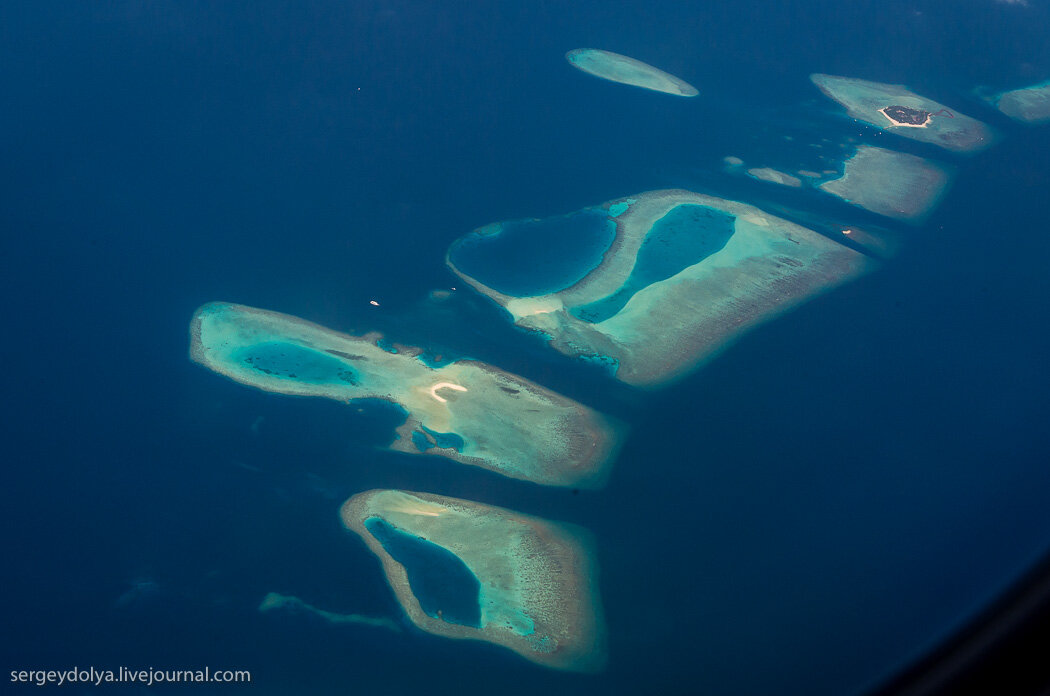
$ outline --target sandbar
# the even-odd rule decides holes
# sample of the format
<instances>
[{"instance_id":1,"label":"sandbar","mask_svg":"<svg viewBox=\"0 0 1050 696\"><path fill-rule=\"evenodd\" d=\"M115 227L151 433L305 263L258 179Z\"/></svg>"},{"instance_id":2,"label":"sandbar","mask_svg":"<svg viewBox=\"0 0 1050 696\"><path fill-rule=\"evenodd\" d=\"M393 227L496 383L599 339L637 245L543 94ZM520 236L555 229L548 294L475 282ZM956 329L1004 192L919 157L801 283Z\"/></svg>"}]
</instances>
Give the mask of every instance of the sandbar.
<instances>
[{"instance_id":1,"label":"sandbar","mask_svg":"<svg viewBox=\"0 0 1050 696\"><path fill-rule=\"evenodd\" d=\"M969 152L981 150L993 144L996 138L991 128L979 121L935 101L917 94L902 85L886 84L859 79L813 73L811 80L825 95L845 107L849 116L873 126L911 139L936 145L952 151Z\"/></svg>"},{"instance_id":2,"label":"sandbar","mask_svg":"<svg viewBox=\"0 0 1050 696\"><path fill-rule=\"evenodd\" d=\"M624 55L598 49L581 48L572 50L566 53L566 60L574 67L584 72L599 78L677 96L692 97L698 95L698 90L690 84L679 78L650 65Z\"/></svg>"},{"instance_id":3,"label":"sandbar","mask_svg":"<svg viewBox=\"0 0 1050 696\"><path fill-rule=\"evenodd\" d=\"M480 640L503 646L536 663L551 668L582 672L600 671L606 661L604 624L597 586L597 571L588 534L579 528L480 503L431 494L394 490L372 490L352 496L341 509L344 526L358 534L380 559L386 578L410 620L424 631L447 638ZM410 570L396 560L369 528L370 521L378 519L395 529L448 551L460 560L477 580L478 621L475 626L448 620L440 610L425 610L412 586L420 587L427 579L412 576L432 569L427 565Z\"/></svg>"},{"instance_id":4,"label":"sandbar","mask_svg":"<svg viewBox=\"0 0 1050 696\"><path fill-rule=\"evenodd\" d=\"M747 174L751 177L755 179L767 182L796 188L802 186L802 182L799 178L784 172L768 167L762 167L760 168L751 168L747 170Z\"/></svg>"},{"instance_id":5,"label":"sandbar","mask_svg":"<svg viewBox=\"0 0 1050 696\"><path fill-rule=\"evenodd\" d=\"M914 155L868 146L859 146L854 155L845 162L843 176L821 183L819 188L852 204L882 215L897 219L920 220L932 210L947 190L952 177L946 167Z\"/></svg>"},{"instance_id":6,"label":"sandbar","mask_svg":"<svg viewBox=\"0 0 1050 696\"><path fill-rule=\"evenodd\" d=\"M1027 123L1039 123L1050 121L1050 80L1044 83L1001 93L995 100L997 108L1003 113L1016 120Z\"/></svg>"},{"instance_id":7,"label":"sandbar","mask_svg":"<svg viewBox=\"0 0 1050 696\"><path fill-rule=\"evenodd\" d=\"M603 484L619 444L619 426L592 409L527 380L478 361L465 360L434 367L423 360L419 350L401 346L394 352L379 346L386 343L379 333L356 336L338 332L292 316L235 304L216 302L198 308L190 324L191 358L198 363L237 382L268 391L290 395L323 397L347 403L361 399L379 399L397 404L406 414L389 448L403 453L437 455L512 477L545 485L593 488Z\"/></svg>"},{"instance_id":8,"label":"sandbar","mask_svg":"<svg viewBox=\"0 0 1050 696\"><path fill-rule=\"evenodd\" d=\"M445 259L450 268L473 288L505 308L517 325L541 333L556 350L610 366L618 380L636 386L658 386L684 375L714 355L747 330L872 267L875 261L814 231L769 214L747 204L681 190L658 190L604 203L602 208L615 211L616 237L598 266L570 288L551 294L521 298L464 274L455 263L461 246L470 243L471 234L453 243ZM501 263L512 264L516 259L511 255Z\"/></svg>"}]
</instances>

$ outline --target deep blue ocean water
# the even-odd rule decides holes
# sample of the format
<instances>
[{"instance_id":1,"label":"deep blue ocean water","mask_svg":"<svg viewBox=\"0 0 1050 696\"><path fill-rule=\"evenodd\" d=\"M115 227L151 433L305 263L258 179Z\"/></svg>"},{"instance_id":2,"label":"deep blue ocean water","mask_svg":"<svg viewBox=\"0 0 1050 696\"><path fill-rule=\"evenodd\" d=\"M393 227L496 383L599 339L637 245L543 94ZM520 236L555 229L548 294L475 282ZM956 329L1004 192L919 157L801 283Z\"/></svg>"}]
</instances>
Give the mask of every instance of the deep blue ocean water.
<instances>
[{"instance_id":1,"label":"deep blue ocean water","mask_svg":"<svg viewBox=\"0 0 1050 696\"><path fill-rule=\"evenodd\" d=\"M1020 127L983 106L971 90L1029 85L1050 77L1050 10L1040 1L676 2L254 2L49 2L0 5L0 129L2 280L7 311L4 353L5 669L133 666L251 669L254 693L601 693L857 694L916 658L983 607L1050 548L1046 258L1050 255L1050 127ZM753 331L700 371L665 390L645 394L613 384L600 369L569 361L512 327L494 306L460 286L447 300L428 300L429 291L457 286L442 262L450 241L491 221L549 217L648 189L678 186L850 223L877 220L813 192L798 193L722 173L721 157L735 155L756 166L816 168L851 148L850 138L929 156L959 168L954 187L922 227L897 226L903 249L881 269ZM196 306L216 299L283 311L341 330L377 330L440 355L473 355L603 409L631 424L632 434L604 491L548 490L442 461L385 452L398 412L259 393L210 374L187 359L187 324ZM598 677L548 672L498 648L437 638L255 610L267 591L290 594L330 611L400 617L376 559L338 521L339 504L355 492L376 487L405 488L474 499L584 526L596 535L611 665ZM806 78L817 70L906 85L1000 129L1004 140L984 154L960 158L842 120ZM696 99L677 99L596 80L566 65L564 51L586 45L625 53L678 75L701 89Z\"/></svg>"}]
</instances>

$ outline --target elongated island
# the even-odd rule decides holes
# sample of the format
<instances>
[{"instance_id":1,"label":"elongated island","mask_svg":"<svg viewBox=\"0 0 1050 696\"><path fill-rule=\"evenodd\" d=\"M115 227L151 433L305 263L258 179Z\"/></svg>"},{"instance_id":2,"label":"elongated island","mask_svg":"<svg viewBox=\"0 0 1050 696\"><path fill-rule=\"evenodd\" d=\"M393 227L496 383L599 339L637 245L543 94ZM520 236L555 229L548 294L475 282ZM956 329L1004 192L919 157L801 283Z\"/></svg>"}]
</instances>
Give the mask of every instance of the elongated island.
<instances>
[{"instance_id":1,"label":"elongated island","mask_svg":"<svg viewBox=\"0 0 1050 696\"><path fill-rule=\"evenodd\" d=\"M504 307L516 324L543 334L557 350L605 364L625 383L652 387L679 377L722 349L744 331L873 266L874 260L815 232L746 204L682 190L659 190L639 194L554 218L496 223L480 228L453 243L445 257L450 269L478 291Z\"/></svg>"},{"instance_id":2,"label":"elongated island","mask_svg":"<svg viewBox=\"0 0 1050 696\"><path fill-rule=\"evenodd\" d=\"M810 79L825 95L845 107L850 117L904 137L936 145L953 151L966 152L980 151L996 142L996 134L984 123L926 97L916 94L904 86L823 74L813 74Z\"/></svg>"},{"instance_id":3,"label":"elongated island","mask_svg":"<svg viewBox=\"0 0 1050 696\"><path fill-rule=\"evenodd\" d=\"M337 332L295 317L236 304L216 302L204 305L195 312L190 325L191 359L237 382L267 391L299 396L316 396L347 402L363 399L379 399L394 403L406 413L390 448L405 453L436 455L543 485L595 488L603 484L619 444L618 426L596 411L524 379L477 361L462 361L432 368L407 348L392 352L379 346L386 343L379 333L356 336Z\"/></svg>"},{"instance_id":4,"label":"elongated island","mask_svg":"<svg viewBox=\"0 0 1050 696\"><path fill-rule=\"evenodd\" d=\"M508 648L533 662L556 669L584 672L600 671L606 661L604 625L597 587L597 572L587 533L573 526L551 522L498 507L443 496L396 490L372 490L352 496L340 511L345 526L359 535L380 560L387 579L410 620L423 631L450 638L481 640Z\"/></svg>"},{"instance_id":5,"label":"elongated island","mask_svg":"<svg viewBox=\"0 0 1050 696\"><path fill-rule=\"evenodd\" d=\"M598 78L677 96L692 97L698 95L698 90L686 81L646 63L623 55L599 49L582 48L572 50L566 53L566 59L573 67Z\"/></svg>"}]
</instances>

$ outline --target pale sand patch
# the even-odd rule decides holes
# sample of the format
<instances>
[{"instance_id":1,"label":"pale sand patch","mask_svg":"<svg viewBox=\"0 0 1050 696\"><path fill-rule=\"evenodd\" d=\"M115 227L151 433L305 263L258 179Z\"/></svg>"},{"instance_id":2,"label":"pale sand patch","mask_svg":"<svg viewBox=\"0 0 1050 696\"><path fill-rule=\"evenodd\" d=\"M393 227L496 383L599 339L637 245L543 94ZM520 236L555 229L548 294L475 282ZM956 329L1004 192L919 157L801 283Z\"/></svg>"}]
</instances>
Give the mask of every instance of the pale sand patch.
<instances>
[{"instance_id":1,"label":"pale sand patch","mask_svg":"<svg viewBox=\"0 0 1050 696\"><path fill-rule=\"evenodd\" d=\"M460 385L449 382L441 382L431 387L428 391L431 396L436 400L442 403L447 403L447 399L438 395L436 392L442 389L449 389L460 392L468 392L467 388Z\"/></svg>"}]
</instances>

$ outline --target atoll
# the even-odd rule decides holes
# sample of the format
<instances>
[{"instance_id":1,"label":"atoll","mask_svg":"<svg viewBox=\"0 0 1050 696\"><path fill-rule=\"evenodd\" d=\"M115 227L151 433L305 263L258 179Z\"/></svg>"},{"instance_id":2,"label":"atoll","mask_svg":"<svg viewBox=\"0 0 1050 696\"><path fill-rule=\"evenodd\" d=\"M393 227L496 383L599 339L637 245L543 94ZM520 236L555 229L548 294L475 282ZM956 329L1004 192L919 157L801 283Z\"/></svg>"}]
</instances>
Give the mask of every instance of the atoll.
<instances>
[{"instance_id":1,"label":"atoll","mask_svg":"<svg viewBox=\"0 0 1050 696\"><path fill-rule=\"evenodd\" d=\"M371 490L355 495L344 504L341 514L345 526L359 535L379 558L388 581L409 619L422 630L446 638L473 639L503 646L536 663L558 669L585 672L599 671L605 664L605 633L597 587L597 572L586 531L486 504L437 495L396 490Z\"/></svg>"},{"instance_id":2,"label":"atoll","mask_svg":"<svg viewBox=\"0 0 1050 696\"><path fill-rule=\"evenodd\" d=\"M559 248L539 243L530 258L534 264L523 266L517 238L500 254L498 222L455 241L446 256L449 267L472 287L505 308L517 325L541 333L561 352L590 359L611 367L617 378L631 385L661 385L689 371L748 329L863 271L873 262L865 256L811 230L746 204L682 190L657 190L609 202L588 211L603 211L616 230L596 267L589 259L575 267L576 282L555 291L520 294L517 282L506 282L524 273L541 273L534 260L563 255ZM461 257L470 258L476 267L469 273L460 265ZM483 260L472 248L480 243L487 246Z\"/></svg>"},{"instance_id":3,"label":"atoll","mask_svg":"<svg viewBox=\"0 0 1050 696\"><path fill-rule=\"evenodd\" d=\"M398 405L406 415L390 448L404 453L438 455L515 478L553 486L597 487L603 484L619 443L618 429L612 421L594 410L522 378L477 361L465 360L434 367L421 359L420 351L402 347L392 352L378 333L356 336L337 332L295 317L236 304L212 303L199 307L190 324L191 359L235 381L267 391L299 396L316 396L347 402L363 399L381 399Z\"/></svg>"}]
</instances>

